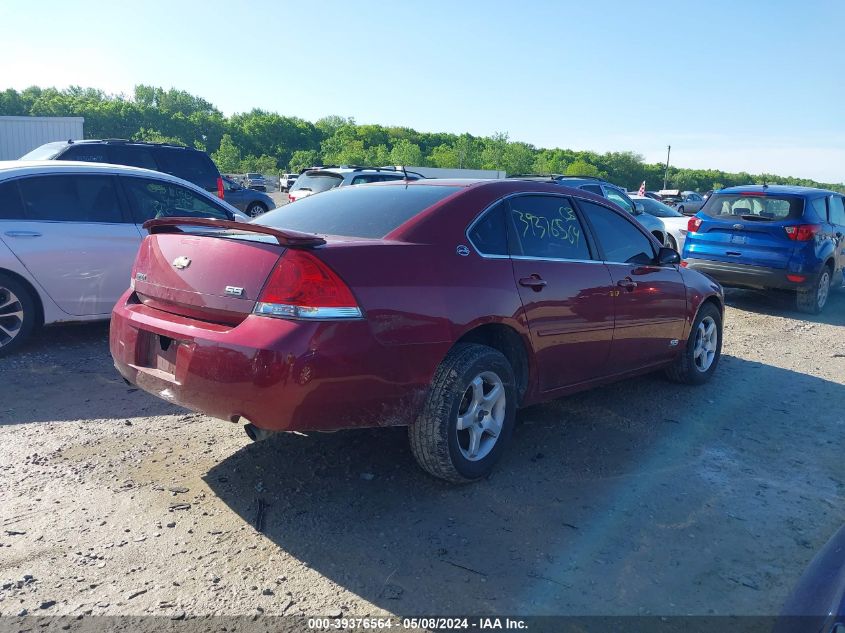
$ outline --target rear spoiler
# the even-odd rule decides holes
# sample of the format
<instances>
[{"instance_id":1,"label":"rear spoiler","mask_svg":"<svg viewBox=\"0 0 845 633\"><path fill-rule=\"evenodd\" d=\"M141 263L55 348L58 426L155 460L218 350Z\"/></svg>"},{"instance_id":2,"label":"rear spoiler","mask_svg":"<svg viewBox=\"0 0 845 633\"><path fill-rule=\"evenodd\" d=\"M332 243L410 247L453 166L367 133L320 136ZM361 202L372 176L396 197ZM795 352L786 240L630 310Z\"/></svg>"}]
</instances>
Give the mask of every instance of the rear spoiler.
<instances>
[{"instance_id":1,"label":"rear spoiler","mask_svg":"<svg viewBox=\"0 0 845 633\"><path fill-rule=\"evenodd\" d=\"M229 220L223 220L207 218L177 217L170 217L147 220L142 227L147 229L150 234L183 232L179 226L199 226L234 230L249 233L269 235L275 238L281 246L296 248L304 248L318 246L325 244L326 240L316 235L291 230L279 229L262 225Z\"/></svg>"}]
</instances>

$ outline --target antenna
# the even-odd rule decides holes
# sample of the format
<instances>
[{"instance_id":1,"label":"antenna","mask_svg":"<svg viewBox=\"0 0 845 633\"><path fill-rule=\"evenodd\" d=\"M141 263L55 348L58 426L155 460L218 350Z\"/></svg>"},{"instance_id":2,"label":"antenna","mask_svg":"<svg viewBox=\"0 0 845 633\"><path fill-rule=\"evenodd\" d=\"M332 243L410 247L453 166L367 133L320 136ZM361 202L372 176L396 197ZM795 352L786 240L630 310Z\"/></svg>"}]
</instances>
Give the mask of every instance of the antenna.
<instances>
[{"instance_id":1,"label":"antenna","mask_svg":"<svg viewBox=\"0 0 845 633\"><path fill-rule=\"evenodd\" d=\"M401 169L404 175L404 178L407 182L408 178L408 175L404 165L400 165Z\"/></svg>"}]
</instances>

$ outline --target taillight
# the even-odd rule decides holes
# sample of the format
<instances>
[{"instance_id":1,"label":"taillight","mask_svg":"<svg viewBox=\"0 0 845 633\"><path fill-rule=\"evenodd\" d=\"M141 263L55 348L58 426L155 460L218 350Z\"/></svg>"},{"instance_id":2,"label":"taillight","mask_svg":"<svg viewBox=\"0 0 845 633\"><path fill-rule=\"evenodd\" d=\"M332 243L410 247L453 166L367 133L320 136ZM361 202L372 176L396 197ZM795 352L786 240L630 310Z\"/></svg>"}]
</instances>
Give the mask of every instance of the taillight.
<instances>
[{"instance_id":1,"label":"taillight","mask_svg":"<svg viewBox=\"0 0 845 633\"><path fill-rule=\"evenodd\" d=\"M783 227L790 240L795 241L807 241L812 240L817 233L821 230L821 226L816 224L808 224L804 225L799 225Z\"/></svg>"},{"instance_id":2,"label":"taillight","mask_svg":"<svg viewBox=\"0 0 845 633\"><path fill-rule=\"evenodd\" d=\"M291 202L295 201L295 197L291 194L289 192L288 197L289 202Z\"/></svg>"},{"instance_id":3,"label":"taillight","mask_svg":"<svg viewBox=\"0 0 845 633\"><path fill-rule=\"evenodd\" d=\"M219 198L224 199L224 185L222 177L218 177L217 180L217 194Z\"/></svg>"},{"instance_id":4,"label":"taillight","mask_svg":"<svg viewBox=\"0 0 845 633\"><path fill-rule=\"evenodd\" d=\"M305 251L288 249L273 270L254 308L254 313L260 315L285 318L320 319L361 318L362 313L350 289L337 274L317 257Z\"/></svg>"},{"instance_id":5,"label":"taillight","mask_svg":"<svg viewBox=\"0 0 845 633\"><path fill-rule=\"evenodd\" d=\"M702 219L694 216L689 219L687 228L689 233L696 233L698 229L702 223Z\"/></svg>"}]
</instances>

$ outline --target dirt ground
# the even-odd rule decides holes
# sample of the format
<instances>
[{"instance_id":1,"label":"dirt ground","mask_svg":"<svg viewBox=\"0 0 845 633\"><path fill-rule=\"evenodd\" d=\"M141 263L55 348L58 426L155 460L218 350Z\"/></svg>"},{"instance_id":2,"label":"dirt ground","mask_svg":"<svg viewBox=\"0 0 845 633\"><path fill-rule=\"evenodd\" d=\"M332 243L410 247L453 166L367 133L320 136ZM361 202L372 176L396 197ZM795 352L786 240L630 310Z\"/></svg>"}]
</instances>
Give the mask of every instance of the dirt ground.
<instances>
[{"instance_id":1,"label":"dirt ground","mask_svg":"<svg viewBox=\"0 0 845 633\"><path fill-rule=\"evenodd\" d=\"M106 324L50 328L21 354L0 360L0 614L229 614L377 615L382 614L774 614L812 556L845 520L845 472L842 449L845 428L845 295L835 295L824 316L808 319L791 311L783 300L730 291L723 360L712 383L702 388L681 387L652 375L522 411L511 448L489 480L458 488L421 473L409 453L404 429L281 436L253 445L237 425L184 411L124 384L110 365Z\"/></svg>"}]
</instances>

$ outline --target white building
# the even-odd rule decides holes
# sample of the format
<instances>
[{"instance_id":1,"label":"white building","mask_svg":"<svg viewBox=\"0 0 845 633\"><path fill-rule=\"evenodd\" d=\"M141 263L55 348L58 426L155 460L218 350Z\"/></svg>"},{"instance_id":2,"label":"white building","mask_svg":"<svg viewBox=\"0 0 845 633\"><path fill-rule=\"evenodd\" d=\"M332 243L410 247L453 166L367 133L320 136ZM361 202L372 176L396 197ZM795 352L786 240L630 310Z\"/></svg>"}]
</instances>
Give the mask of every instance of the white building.
<instances>
[{"instance_id":1,"label":"white building","mask_svg":"<svg viewBox=\"0 0 845 633\"><path fill-rule=\"evenodd\" d=\"M49 117L27 116L0 116L0 160L15 160L39 146L49 142L57 141L78 140L83 139L84 117Z\"/></svg>"}]
</instances>

